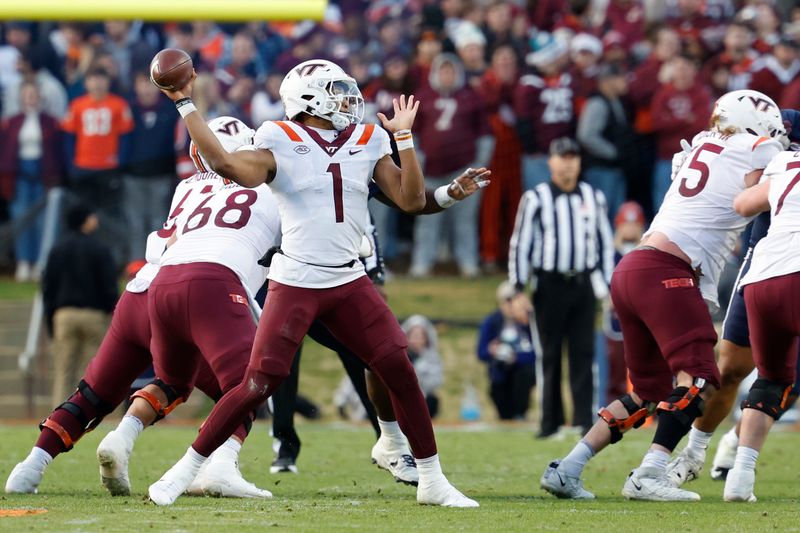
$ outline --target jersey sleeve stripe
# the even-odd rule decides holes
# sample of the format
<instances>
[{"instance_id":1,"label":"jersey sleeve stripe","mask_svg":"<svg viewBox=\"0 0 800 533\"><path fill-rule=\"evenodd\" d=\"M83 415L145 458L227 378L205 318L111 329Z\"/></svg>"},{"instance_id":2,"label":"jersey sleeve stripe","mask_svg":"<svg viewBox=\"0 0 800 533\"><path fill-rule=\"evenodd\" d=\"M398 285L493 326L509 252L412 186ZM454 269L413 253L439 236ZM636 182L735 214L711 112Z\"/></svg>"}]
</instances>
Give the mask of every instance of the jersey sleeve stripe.
<instances>
[{"instance_id":1,"label":"jersey sleeve stripe","mask_svg":"<svg viewBox=\"0 0 800 533\"><path fill-rule=\"evenodd\" d=\"M364 130L362 134L356 143L356 145L360 146L367 145L373 133L375 128L375 124L366 124Z\"/></svg>"},{"instance_id":2,"label":"jersey sleeve stripe","mask_svg":"<svg viewBox=\"0 0 800 533\"><path fill-rule=\"evenodd\" d=\"M756 142L755 142L752 148L752 150L754 150L762 143L766 141L770 140L770 138L761 136Z\"/></svg>"},{"instance_id":3,"label":"jersey sleeve stripe","mask_svg":"<svg viewBox=\"0 0 800 533\"><path fill-rule=\"evenodd\" d=\"M276 121L275 123L285 132L291 141L296 142L302 142L302 139L292 127L287 124L283 121Z\"/></svg>"},{"instance_id":4,"label":"jersey sleeve stripe","mask_svg":"<svg viewBox=\"0 0 800 533\"><path fill-rule=\"evenodd\" d=\"M191 144L190 157L191 157L197 169L202 172L208 172L204 165L201 158L199 156L199 152L196 144L192 143Z\"/></svg>"}]
</instances>

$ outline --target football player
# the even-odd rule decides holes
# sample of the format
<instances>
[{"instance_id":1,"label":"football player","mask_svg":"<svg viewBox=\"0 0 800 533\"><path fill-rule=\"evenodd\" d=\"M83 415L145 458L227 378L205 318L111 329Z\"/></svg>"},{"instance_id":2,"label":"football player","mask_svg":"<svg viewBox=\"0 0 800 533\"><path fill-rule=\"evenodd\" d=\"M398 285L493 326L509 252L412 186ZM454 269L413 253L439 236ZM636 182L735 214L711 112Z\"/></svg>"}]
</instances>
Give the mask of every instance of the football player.
<instances>
[{"instance_id":1,"label":"football player","mask_svg":"<svg viewBox=\"0 0 800 533\"><path fill-rule=\"evenodd\" d=\"M738 393L739 385L752 371L755 366L751 345L744 296L738 288L739 282L747 273L750 267L754 247L766 235L770 225L770 212L760 213L752 222L748 249L738 275L723 324L723 331L718 364L721 374L721 387L707 403L702 417L696 420L689 433L686 446L676 458L671 461L668 467L668 475L675 486L696 479L704 466L707 447L712 434L730 412ZM712 479L723 480L733 465L739 438L739 424L735 424L720 440L710 473ZM800 111L782 109L781 113L787 128L789 140L794 143L800 142ZM789 397L789 406L797 399L798 389L796 384ZM789 149L796 149L798 145L792 144Z\"/></svg>"},{"instance_id":2,"label":"football player","mask_svg":"<svg viewBox=\"0 0 800 533\"><path fill-rule=\"evenodd\" d=\"M772 223L767 234L755 247L750 268L741 281L746 306L753 357L759 374L742 405L742 416L739 440L733 467L727 474L724 491L724 500L755 502L754 488L756 463L761 449L773 424L788 407L793 386L797 378L798 340L800 329L800 257L796 252L800 243L800 189L796 188L800 174L800 152L786 151L774 158L765 170L760 184L740 194L734 203L737 212L744 216L751 216L769 208Z\"/></svg>"},{"instance_id":3,"label":"football player","mask_svg":"<svg viewBox=\"0 0 800 533\"><path fill-rule=\"evenodd\" d=\"M673 486L665 472L671 453L702 412L704 403L721 384L713 351L717 338L707 303L717 306L717 280L738 236L750 219L734 212L733 201L737 194L756 183L770 160L789 144L777 104L765 95L751 90L729 92L716 101L708 130L695 135L690 154L681 167L641 245L621 260L612 277L611 296L622 327L625 359L634 390L599 411L600 419L564 459L551 462L541 478L541 487L557 496L569 498L594 498L593 494L583 488L580 476L588 460L608 445L620 441L627 430L641 426L649 415L658 410L659 423L651 446L640 466L631 472L621 492L625 498L660 501L699 501L700 495Z\"/></svg>"},{"instance_id":4,"label":"football player","mask_svg":"<svg viewBox=\"0 0 800 533\"><path fill-rule=\"evenodd\" d=\"M147 308L147 295L150 284L158 272L161 254L175 230L177 217L182 213L192 213L202 201L223 185L222 180L215 174L206 172L194 149L191 154L197 166L197 173L178 184L170 215L162 229L149 235L147 245L147 263L128 284L115 309L110 327L96 355L89 363L75 393L51 413L40 425L41 433L27 458L13 469L6 483L5 490L10 493L36 493L46 468L56 456L71 449L85 433L93 429L123 401L133 382L151 363L150 343L151 337ZM221 453L214 458L216 478L204 477L207 486L214 492L221 486L237 488L241 495L266 493L244 480L236 467L238 455ZM215 135L226 150L232 151L251 142L253 131L233 117L219 117L209 123ZM144 428L157 420L157 412L144 410L136 416L126 416L120 424L119 433L129 454L135 440ZM114 473L101 464L101 479L113 495L130 494L126 457L124 469ZM223 394L210 368L204 365L198 372L196 386L217 401ZM236 437L241 441L246 435L242 428L237 428ZM237 124L237 132L221 127L232 123Z\"/></svg>"},{"instance_id":5,"label":"football player","mask_svg":"<svg viewBox=\"0 0 800 533\"><path fill-rule=\"evenodd\" d=\"M414 151L411 131L418 104L411 95L396 102L392 119L379 115L384 128L394 135L400 155L401 169L391 161L389 136L383 129L361 124L364 103L354 79L332 62L311 59L293 68L282 81L280 92L289 121L265 122L257 131L253 150L226 154L190 100L192 83L178 91L164 91L175 103L193 139L216 172L247 187L269 185L278 200L283 231L281 249L272 258L267 306L261 317L245 379L217 404L187 453L148 490L151 500L160 505L171 505L189 485L210 454L227 439L243 417L272 394L288 374L296 350L313 320L319 318L328 329L368 364L389 389L400 427L408 438L419 469L417 499L420 503L456 507L475 507L479 505L453 487L441 471L430 417L406 350L406 340L393 314L366 276L357 254L365 228L369 184L373 179L392 202L407 212L421 211L426 202L422 173ZM477 186L490 173L484 168L467 172ZM453 203L444 185L434 193L438 203Z\"/></svg>"}]
</instances>

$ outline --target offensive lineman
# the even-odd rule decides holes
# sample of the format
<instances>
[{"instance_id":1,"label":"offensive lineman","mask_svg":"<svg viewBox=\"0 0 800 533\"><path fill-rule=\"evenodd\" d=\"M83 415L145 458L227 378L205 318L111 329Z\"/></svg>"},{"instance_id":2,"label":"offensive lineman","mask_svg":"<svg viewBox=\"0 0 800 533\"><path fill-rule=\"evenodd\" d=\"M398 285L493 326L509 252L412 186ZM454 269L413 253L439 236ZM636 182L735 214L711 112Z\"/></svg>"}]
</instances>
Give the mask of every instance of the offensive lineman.
<instances>
[{"instance_id":1,"label":"offensive lineman","mask_svg":"<svg viewBox=\"0 0 800 533\"><path fill-rule=\"evenodd\" d=\"M695 135L691 153L681 168L641 245L622 259L612 276L611 297L623 330L625 361L634 390L599 411L600 419L564 459L551 462L541 478L541 487L559 497L589 499L595 496L583 488L580 476L588 460L608 445L619 441L627 430L641 426L649 415L659 410L659 423L652 443L639 468L632 471L621 492L626 498L660 501L699 501L699 494L673 487L665 472L671 453L702 412L704 402L719 386L720 377L713 351L717 338L705 299L715 306L718 275L737 238L749 220L733 211L733 200L743 189L756 183L772 157L789 144L777 104L757 91L744 90L727 93L716 102L708 130Z\"/></svg>"},{"instance_id":2,"label":"offensive lineman","mask_svg":"<svg viewBox=\"0 0 800 533\"><path fill-rule=\"evenodd\" d=\"M409 440L419 468L417 499L420 503L457 507L479 506L454 488L441 472L430 417L406 351L406 341L394 316L367 278L357 258L367 212L368 185L372 179L401 210L417 212L426 204L423 179L410 133L418 105L411 96L394 102L395 115L391 120L381 114L380 119L398 143L402 170L391 161L388 135L382 129L360 124L363 114L363 99L354 80L335 64L322 60L309 60L291 70L282 83L280 92L289 121L265 122L256 133L255 150L226 154L211 134L190 99L192 83L179 91L164 91L175 103L194 141L217 173L251 188L267 183L279 202L282 226L282 250L274 256L270 270L269 303L262 315L245 379L216 405L197 438L182 459L149 488L150 498L159 505L171 505L187 487L208 456L228 438L239 420L276 390L287 374L297 347L314 319L319 318L334 335L361 357L389 388L399 423ZM467 172L477 181L490 174L485 168ZM445 186L437 194L448 194Z\"/></svg>"},{"instance_id":3,"label":"offensive lineman","mask_svg":"<svg viewBox=\"0 0 800 533\"><path fill-rule=\"evenodd\" d=\"M176 217L182 212L190 213L210 194L222 186L223 182L216 174L201 171L202 165L197 165L197 173L177 185L170 216L161 230L152 233L148 238L146 253L147 263L128 284L115 309L110 326L95 357L90 361L75 393L48 416L40 425L41 433L29 455L12 470L5 487L7 493L36 493L46 468L57 455L70 450L85 433L93 429L122 402L132 383L151 363L150 343L151 337L147 308L147 295L151 282L158 272L161 255L176 226ZM222 492L221 487L227 488L226 495L261 496L268 494L242 478L236 466L238 453L227 453L227 447L237 445L246 437L246 429L241 426L212 460L215 468L206 470L217 476L207 475L199 480L214 493ZM226 150L233 151L252 142L252 130L233 117L219 117L208 123ZM146 412L124 417L117 431L129 451L144 428L158 420L156 411ZM100 466L101 480L113 495L125 495L130 493L126 459L123 471ZM215 401L223 395L218 382L209 368L205 365L198 373L196 385ZM231 122L240 124L235 134L220 127ZM163 408L161 417L169 411Z\"/></svg>"}]
</instances>

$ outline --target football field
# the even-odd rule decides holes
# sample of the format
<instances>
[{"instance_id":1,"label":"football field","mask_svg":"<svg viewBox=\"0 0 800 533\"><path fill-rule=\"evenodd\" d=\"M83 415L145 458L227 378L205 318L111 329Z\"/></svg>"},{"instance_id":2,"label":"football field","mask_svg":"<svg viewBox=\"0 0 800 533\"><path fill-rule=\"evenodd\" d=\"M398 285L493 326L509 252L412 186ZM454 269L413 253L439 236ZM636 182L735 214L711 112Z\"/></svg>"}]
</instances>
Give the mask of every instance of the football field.
<instances>
[{"instance_id":1,"label":"football field","mask_svg":"<svg viewBox=\"0 0 800 533\"><path fill-rule=\"evenodd\" d=\"M710 480L706 473L689 487L702 494L703 500L692 504L628 502L618 493L629 470L637 465L652 434L648 429L628 437L591 462L587 468L586 483L599 499L588 503L557 500L538 489L538 478L548 461L566 452L573 441L537 441L528 426L446 427L437 430L444 471L456 486L480 502L481 508L458 510L418 506L414 488L399 484L370 463L369 451L374 439L370 430L323 424L302 424L299 429L304 446L298 463L300 474L269 475L269 464L273 457L265 425L258 422L241 454L241 469L246 478L273 492L272 500L240 500L182 497L172 507L160 508L146 501L146 487L178 459L195 434L196 428L164 425L148 431L138 441L131 463L132 496L111 498L100 485L94 453L98 441L114 426L108 421L86 436L72 452L58 457L47 472L38 495L3 495L0 499L0 513L24 515L0 518L0 531L97 532L139 532L338 531L358 529L372 531L622 531L675 532L800 531L800 470L797 465L798 433L773 433L759 461L755 504L732 504L721 501L722 484ZM4 481L12 467L27 453L38 431L32 426L1 426L0 475Z\"/></svg>"}]
</instances>

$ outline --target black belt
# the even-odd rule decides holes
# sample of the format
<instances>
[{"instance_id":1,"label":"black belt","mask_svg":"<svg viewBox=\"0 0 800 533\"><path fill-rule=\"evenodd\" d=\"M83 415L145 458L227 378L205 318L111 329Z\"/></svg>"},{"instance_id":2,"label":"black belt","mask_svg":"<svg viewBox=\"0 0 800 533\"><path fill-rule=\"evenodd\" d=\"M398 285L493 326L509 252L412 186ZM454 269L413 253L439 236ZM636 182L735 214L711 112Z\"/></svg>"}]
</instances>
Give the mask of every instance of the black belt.
<instances>
[{"instance_id":1,"label":"black belt","mask_svg":"<svg viewBox=\"0 0 800 533\"><path fill-rule=\"evenodd\" d=\"M293 260L307 265L328 268L350 268L357 263L357 259L354 259L346 263L339 265L328 265L304 262L290 257L283 252L280 247L276 246L271 248L270 248L258 262L258 264L264 267L270 267L273 258L275 254L281 254Z\"/></svg>"},{"instance_id":2,"label":"black belt","mask_svg":"<svg viewBox=\"0 0 800 533\"><path fill-rule=\"evenodd\" d=\"M539 278L548 277L559 278L569 282L586 280L590 277L591 271L579 271L571 270L566 272L552 271L537 271L536 274Z\"/></svg>"}]
</instances>

